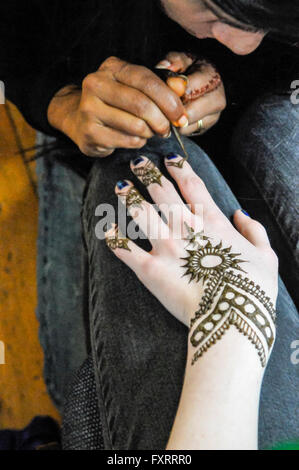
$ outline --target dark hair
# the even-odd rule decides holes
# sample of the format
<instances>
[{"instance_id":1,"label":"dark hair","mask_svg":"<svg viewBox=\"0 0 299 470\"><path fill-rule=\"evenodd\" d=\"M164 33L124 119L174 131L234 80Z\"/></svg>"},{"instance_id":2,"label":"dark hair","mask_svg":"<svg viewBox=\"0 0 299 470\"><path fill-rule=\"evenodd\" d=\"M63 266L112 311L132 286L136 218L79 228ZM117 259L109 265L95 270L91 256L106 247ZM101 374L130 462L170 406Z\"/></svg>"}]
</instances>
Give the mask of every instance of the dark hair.
<instances>
[{"instance_id":1,"label":"dark hair","mask_svg":"<svg viewBox=\"0 0 299 470\"><path fill-rule=\"evenodd\" d=\"M213 0L213 3L223 10L227 14L244 23L269 32L276 36L291 42L295 42L299 41L299 0Z\"/></svg>"}]
</instances>

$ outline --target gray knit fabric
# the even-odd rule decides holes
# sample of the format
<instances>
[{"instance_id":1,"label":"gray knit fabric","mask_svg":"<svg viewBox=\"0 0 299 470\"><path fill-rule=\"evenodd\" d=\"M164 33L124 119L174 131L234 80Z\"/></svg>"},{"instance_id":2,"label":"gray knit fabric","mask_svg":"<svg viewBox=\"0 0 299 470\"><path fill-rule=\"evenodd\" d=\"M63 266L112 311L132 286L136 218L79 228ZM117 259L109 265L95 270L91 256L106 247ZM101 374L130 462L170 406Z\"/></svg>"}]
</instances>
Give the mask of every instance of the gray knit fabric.
<instances>
[{"instance_id":1,"label":"gray knit fabric","mask_svg":"<svg viewBox=\"0 0 299 470\"><path fill-rule=\"evenodd\" d=\"M65 450L103 450L104 448L101 429L102 430L98 409L98 405L92 359L91 355L83 364L79 370L75 375L67 396L64 408L62 432L62 448Z\"/></svg>"}]
</instances>

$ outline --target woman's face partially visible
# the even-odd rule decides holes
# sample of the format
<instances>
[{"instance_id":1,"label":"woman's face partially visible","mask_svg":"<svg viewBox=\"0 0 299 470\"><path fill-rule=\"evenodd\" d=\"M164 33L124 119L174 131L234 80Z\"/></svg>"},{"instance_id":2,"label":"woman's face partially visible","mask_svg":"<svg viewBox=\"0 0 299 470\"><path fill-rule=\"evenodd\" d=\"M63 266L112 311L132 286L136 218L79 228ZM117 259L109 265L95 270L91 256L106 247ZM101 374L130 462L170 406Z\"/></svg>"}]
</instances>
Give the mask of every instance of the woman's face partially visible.
<instances>
[{"instance_id":1,"label":"woman's face partially visible","mask_svg":"<svg viewBox=\"0 0 299 470\"><path fill-rule=\"evenodd\" d=\"M265 36L264 32L258 31L243 24L226 14L215 5L212 0L161 0L162 5L167 15L172 19L183 27L186 31L200 39L209 38L214 38L237 54L242 55L250 54L259 46Z\"/></svg>"}]
</instances>

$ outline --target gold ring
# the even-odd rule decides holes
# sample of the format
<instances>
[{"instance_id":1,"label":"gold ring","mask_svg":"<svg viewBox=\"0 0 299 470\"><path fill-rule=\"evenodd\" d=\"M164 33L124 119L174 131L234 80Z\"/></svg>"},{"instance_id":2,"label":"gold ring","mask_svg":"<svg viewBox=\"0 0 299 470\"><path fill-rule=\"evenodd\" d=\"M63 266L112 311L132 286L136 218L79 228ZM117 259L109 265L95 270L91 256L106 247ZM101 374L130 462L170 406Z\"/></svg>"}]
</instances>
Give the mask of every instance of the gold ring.
<instances>
[{"instance_id":1,"label":"gold ring","mask_svg":"<svg viewBox=\"0 0 299 470\"><path fill-rule=\"evenodd\" d=\"M196 137L201 135L206 129L205 129L203 124L203 120L202 119L197 121L197 130L195 131L191 134L190 133L190 137Z\"/></svg>"},{"instance_id":2,"label":"gold ring","mask_svg":"<svg viewBox=\"0 0 299 470\"><path fill-rule=\"evenodd\" d=\"M197 123L197 130L200 132L204 131L205 129L203 125L203 120L201 119L202 120L198 120Z\"/></svg>"}]
</instances>

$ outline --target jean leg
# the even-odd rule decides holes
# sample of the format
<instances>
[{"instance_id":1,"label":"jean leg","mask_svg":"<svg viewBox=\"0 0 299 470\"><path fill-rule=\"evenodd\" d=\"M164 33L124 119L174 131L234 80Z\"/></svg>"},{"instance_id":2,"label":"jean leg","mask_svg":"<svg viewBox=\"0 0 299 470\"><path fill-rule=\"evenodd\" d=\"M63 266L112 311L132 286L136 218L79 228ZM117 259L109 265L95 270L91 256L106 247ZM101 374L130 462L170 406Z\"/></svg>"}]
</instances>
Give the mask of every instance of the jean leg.
<instances>
[{"instance_id":1,"label":"jean leg","mask_svg":"<svg viewBox=\"0 0 299 470\"><path fill-rule=\"evenodd\" d=\"M59 163L51 152L37 161L37 165L39 200L39 222L37 271L38 297L37 315L40 323L39 337L44 351L44 377L50 395L55 403L60 409L63 404L68 384L73 374L80 366L87 355L85 339L85 330L83 322L83 298L82 291L83 265L82 261L84 253L82 242L80 216L82 197L85 181L68 168ZM43 145L50 144L51 140L40 134L38 144Z\"/></svg>"},{"instance_id":2,"label":"jean leg","mask_svg":"<svg viewBox=\"0 0 299 470\"><path fill-rule=\"evenodd\" d=\"M299 224L298 201L299 190L298 177L299 147L299 106L292 104L288 96L267 95L260 98L248 109L240 120L232 138L231 153L233 159L232 166L235 170L234 190L238 198L254 218L258 219L267 227L271 242L280 259L280 273L298 309L299 301L298 291L299 275Z\"/></svg>"},{"instance_id":3,"label":"jean leg","mask_svg":"<svg viewBox=\"0 0 299 470\"><path fill-rule=\"evenodd\" d=\"M106 248L105 242L96 239L95 228L98 219L95 215L95 208L101 203L116 205L114 190L115 182L120 179L132 179L128 162L139 154L134 151L120 150L107 159L96 162L90 176L83 208L83 227L89 263L90 308L90 327L97 388L105 448L110 449L160 449L165 448L177 408L183 381L187 344L188 329L168 313L137 279L133 273ZM279 438L277 429L284 430L288 436L294 431L294 422L291 428L284 418L285 413L282 398L288 395L289 417L293 411L291 406L298 380L294 369L289 369L292 388L284 380L279 370L288 366L288 357L278 352L268 368L262 393L268 395L261 401L260 446ZM186 139L191 165L203 180L222 211L230 218L240 205L213 164L200 148ZM282 318L287 319L278 323L278 339L275 348L287 350L298 324L296 311L286 291L282 291L287 301L279 301L279 313L283 310ZM164 173L163 156L178 149L173 139L167 141L153 138L142 152L154 161ZM272 395L272 383L274 379L279 383L276 394ZM142 186L134 179L137 187L144 193ZM277 411L275 417L271 414L274 406ZM275 401L271 407L271 400Z\"/></svg>"}]
</instances>

